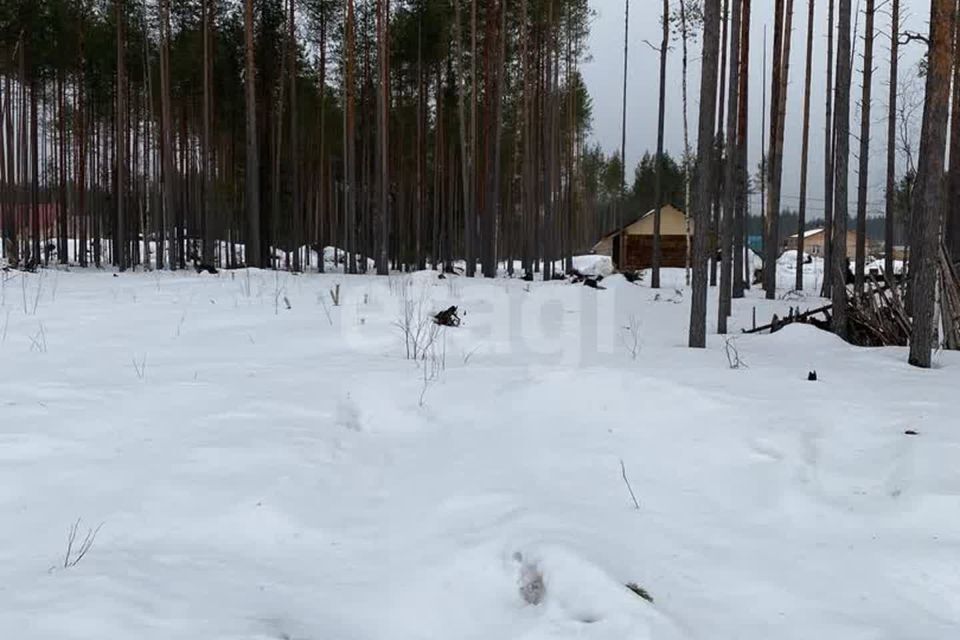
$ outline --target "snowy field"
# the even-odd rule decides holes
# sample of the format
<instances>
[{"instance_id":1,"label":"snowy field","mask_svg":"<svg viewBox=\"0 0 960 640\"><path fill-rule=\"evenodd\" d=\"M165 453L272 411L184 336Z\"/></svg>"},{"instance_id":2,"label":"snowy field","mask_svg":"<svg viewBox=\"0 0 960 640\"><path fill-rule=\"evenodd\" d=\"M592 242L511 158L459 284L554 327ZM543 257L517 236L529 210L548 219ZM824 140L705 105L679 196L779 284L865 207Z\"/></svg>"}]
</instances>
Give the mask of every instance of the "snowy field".
<instances>
[{"instance_id":1,"label":"snowy field","mask_svg":"<svg viewBox=\"0 0 960 640\"><path fill-rule=\"evenodd\" d=\"M0 637L21 640L248 640L741 639L943 640L960 634L960 436L952 400L960 385L960 356L940 353L933 371L908 368L905 349L858 349L805 325L770 336L739 336L739 329L795 306L816 307L817 298L763 301L758 294L734 303L735 347L744 366L731 369L723 338L711 334L707 350L685 349L689 306L682 272L667 272L661 292L611 276L600 291L573 284L435 277L432 272L387 278L259 272L118 274L78 271L3 274L0 324ZM408 361L401 324L458 304L464 323L429 335L426 360ZM67 558L69 529L80 518L78 536ZM647 590L652 604L624 587L628 582ZM709 328L715 329L715 291L711 291ZM87 531L100 529L80 559ZM780 273L785 288L793 288L792 273Z\"/></svg>"}]
</instances>

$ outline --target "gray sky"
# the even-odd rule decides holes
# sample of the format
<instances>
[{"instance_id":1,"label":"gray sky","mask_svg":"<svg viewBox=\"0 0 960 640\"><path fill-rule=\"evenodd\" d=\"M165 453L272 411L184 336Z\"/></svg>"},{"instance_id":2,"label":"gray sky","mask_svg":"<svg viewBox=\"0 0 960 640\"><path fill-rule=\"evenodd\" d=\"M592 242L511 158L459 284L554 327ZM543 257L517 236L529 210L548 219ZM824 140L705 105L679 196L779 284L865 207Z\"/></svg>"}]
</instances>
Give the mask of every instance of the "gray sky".
<instances>
[{"instance_id":1,"label":"gray sky","mask_svg":"<svg viewBox=\"0 0 960 640\"><path fill-rule=\"evenodd\" d=\"M622 85L624 0L591 0L595 15L592 25L589 61L582 70L594 102L593 139L609 153L620 149ZM644 40L660 45L661 29L659 17L661 0L631 0L627 127L627 160L631 171L645 150L655 151L656 143L659 56ZM889 66L889 15L886 0L878 0L875 43L868 204L868 214L882 214L886 157L886 125ZM795 209L798 204L807 0L795 0L784 151L783 206ZM808 218L822 216L827 0L816 0L815 17L808 190ZM750 90L750 166L752 171L760 161L762 96L762 45L765 25L773 25L773 2L761 0L752 2ZM682 155L681 43L675 41L668 56L665 146L676 159ZM862 66L862 37L865 19L861 10L852 94L850 180L851 214L856 195ZM696 149L700 52L700 39L689 48L688 113L692 148ZM925 0L901 0L901 29L926 32L929 7ZM918 42L901 47L900 78L916 73L916 65L923 52ZM898 157L899 174L906 164L902 152ZM768 28L768 65L773 40ZM757 197L751 203L755 209L760 205Z\"/></svg>"}]
</instances>

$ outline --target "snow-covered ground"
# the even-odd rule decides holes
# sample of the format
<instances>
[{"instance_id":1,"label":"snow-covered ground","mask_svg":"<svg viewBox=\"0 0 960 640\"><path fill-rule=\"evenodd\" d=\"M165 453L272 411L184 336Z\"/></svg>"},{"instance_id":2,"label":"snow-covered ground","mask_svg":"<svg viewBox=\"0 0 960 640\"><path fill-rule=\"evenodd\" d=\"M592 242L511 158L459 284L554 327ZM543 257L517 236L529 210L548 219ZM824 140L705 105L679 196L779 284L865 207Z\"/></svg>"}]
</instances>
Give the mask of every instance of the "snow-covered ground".
<instances>
[{"instance_id":1,"label":"snow-covered ground","mask_svg":"<svg viewBox=\"0 0 960 640\"><path fill-rule=\"evenodd\" d=\"M90 271L3 274L0 321L0 637L21 640L165 640L189 638L245 640L736 639L748 640L879 639L944 640L960 633L960 432L950 401L960 383L960 356L944 352L930 371L909 368L904 349L857 349L808 326L792 326L772 336L741 336L738 329L799 301L762 301L757 293L734 303L735 347L745 366L731 369L722 337L711 335L706 351L685 348L689 305L682 270L666 272L661 292L608 276L601 291L562 282L484 281L425 273L387 278L259 272L118 274ZM464 324L436 334L426 362L409 361L400 328L407 308L415 329L423 313L458 304ZM87 530L102 524L88 552L73 566ZM66 563L68 529L80 518L79 536ZM624 587L634 582L652 595L652 605ZM710 291L711 328L715 327L715 291ZM339 283L339 305L329 295Z\"/></svg>"}]
</instances>

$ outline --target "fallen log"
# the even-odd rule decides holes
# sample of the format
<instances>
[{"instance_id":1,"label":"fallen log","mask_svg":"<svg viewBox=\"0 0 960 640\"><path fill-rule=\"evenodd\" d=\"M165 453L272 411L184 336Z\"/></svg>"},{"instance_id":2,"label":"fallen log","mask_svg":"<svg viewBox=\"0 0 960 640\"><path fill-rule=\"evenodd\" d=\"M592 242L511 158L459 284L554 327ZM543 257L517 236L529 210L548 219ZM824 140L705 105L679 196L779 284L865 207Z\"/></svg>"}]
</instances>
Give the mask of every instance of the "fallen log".
<instances>
[{"instance_id":1,"label":"fallen log","mask_svg":"<svg viewBox=\"0 0 960 640\"><path fill-rule=\"evenodd\" d=\"M834 305L830 304L801 313L793 313L791 308L791 314L788 318L780 319L775 314L771 323L750 329L742 329L742 333L747 334L753 334L768 331L775 332L786 325L798 322L804 323L813 316L822 313L826 313L830 311Z\"/></svg>"}]
</instances>

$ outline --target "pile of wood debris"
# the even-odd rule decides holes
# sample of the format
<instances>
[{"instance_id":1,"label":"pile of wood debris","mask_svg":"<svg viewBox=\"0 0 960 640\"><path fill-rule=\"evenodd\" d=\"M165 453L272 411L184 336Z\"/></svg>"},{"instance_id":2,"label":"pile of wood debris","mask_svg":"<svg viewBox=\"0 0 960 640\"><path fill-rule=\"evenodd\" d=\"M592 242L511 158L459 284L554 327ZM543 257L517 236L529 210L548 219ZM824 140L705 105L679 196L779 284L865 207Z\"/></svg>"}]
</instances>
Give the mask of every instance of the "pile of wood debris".
<instances>
[{"instance_id":1,"label":"pile of wood debris","mask_svg":"<svg viewBox=\"0 0 960 640\"><path fill-rule=\"evenodd\" d=\"M906 290L909 284L908 279L892 282L886 279L880 280L875 274L871 274L865 290L861 295L849 295L847 311L847 341L860 346L906 346L909 342L911 331L911 321L906 302ZM941 248L939 260L939 284L938 289L939 309L938 330L942 332L941 339L944 348L960 351L960 279L957 274L957 268L949 259L945 249ZM747 334L768 332L773 333L790 324L799 323L813 325L825 330L831 330L833 304L801 312L799 308L791 307L788 315L781 319L775 314L769 324L742 330Z\"/></svg>"}]
</instances>

